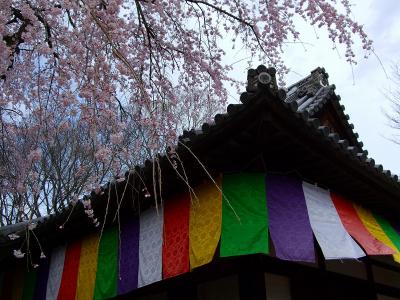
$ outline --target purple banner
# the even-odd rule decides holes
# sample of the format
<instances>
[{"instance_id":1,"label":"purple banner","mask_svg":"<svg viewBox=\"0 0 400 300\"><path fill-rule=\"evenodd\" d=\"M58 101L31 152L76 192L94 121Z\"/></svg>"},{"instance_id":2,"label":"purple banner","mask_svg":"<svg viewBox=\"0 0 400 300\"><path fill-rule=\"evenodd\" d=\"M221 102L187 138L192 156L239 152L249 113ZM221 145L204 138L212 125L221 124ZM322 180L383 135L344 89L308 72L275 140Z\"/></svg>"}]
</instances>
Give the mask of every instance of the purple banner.
<instances>
[{"instance_id":1,"label":"purple banner","mask_svg":"<svg viewBox=\"0 0 400 300\"><path fill-rule=\"evenodd\" d=\"M301 181L293 178L277 175L267 175L266 180L267 203L269 218L269 228L275 251L277 257L284 260L295 261L314 262L315 258L313 234L308 215Z\"/></svg>"},{"instance_id":2,"label":"purple banner","mask_svg":"<svg viewBox=\"0 0 400 300\"><path fill-rule=\"evenodd\" d=\"M120 249L119 266L118 293L119 295L127 293L137 288L138 280L139 252L139 221L136 217L122 224L121 229L120 239L121 247Z\"/></svg>"},{"instance_id":3,"label":"purple banner","mask_svg":"<svg viewBox=\"0 0 400 300\"><path fill-rule=\"evenodd\" d=\"M46 299L47 283L48 279L50 262L50 258L48 257L40 260L40 264L37 275L36 285L33 299L35 300L39 300Z\"/></svg>"}]
</instances>

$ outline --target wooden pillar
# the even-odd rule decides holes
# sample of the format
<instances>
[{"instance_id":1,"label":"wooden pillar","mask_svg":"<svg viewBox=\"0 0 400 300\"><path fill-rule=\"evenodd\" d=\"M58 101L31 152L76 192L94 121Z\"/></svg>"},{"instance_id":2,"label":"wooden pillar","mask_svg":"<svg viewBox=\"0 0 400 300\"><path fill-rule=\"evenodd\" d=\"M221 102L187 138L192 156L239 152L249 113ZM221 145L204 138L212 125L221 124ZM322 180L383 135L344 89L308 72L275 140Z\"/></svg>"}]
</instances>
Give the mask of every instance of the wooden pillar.
<instances>
[{"instance_id":1,"label":"wooden pillar","mask_svg":"<svg viewBox=\"0 0 400 300\"><path fill-rule=\"evenodd\" d=\"M239 284L239 294L240 300L266 300L265 274L265 273L262 267L261 258L258 256L254 256L248 259L242 260L238 276Z\"/></svg>"},{"instance_id":2,"label":"wooden pillar","mask_svg":"<svg viewBox=\"0 0 400 300\"><path fill-rule=\"evenodd\" d=\"M187 299L196 300L197 298L197 286L194 284L186 282L185 284L180 284L174 285L168 288L168 294L167 299L170 300L189 300Z\"/></svg>"},{"instance_id":3,"label":"wooden pillar","mask_svg":"<svg viewBox=\"0 0 400 300\"><path fill-rule=\"evenodd\" d=\"M372 265L369 257L367 255L364 259L364 263L366 270L367 278L368 284L369 282L369 287L371 295L371 300L376 300L377 298L377 292L375 286L374 278L373 274Z\"/></svg>"},{"instance_id":4,"label":"wooden pillar","mask_svg":"<svg viewBox=\"0 0 400 300\"><path fill-rule=\"evenodd\" d=\"M239 295L241 300L266 300L266 296L265 281L264 272L258 271L250 272L239 272Z\"/></svg>"}]
</instances>

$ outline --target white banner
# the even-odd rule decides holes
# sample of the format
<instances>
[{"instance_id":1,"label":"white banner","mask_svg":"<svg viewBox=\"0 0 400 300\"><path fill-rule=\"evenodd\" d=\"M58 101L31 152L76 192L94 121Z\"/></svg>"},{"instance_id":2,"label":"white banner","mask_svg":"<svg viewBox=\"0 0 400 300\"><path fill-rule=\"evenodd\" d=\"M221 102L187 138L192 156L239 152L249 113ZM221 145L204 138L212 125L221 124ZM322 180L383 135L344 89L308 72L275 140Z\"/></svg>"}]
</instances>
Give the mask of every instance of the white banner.
<instances>
[{"instance_id":1,"label":"white banner","mask_svg":"<svg viewBox=\"0 0 400 300\"><path fill-rule=\"evenodd\" d=\"M329 191L319 188L303 181L303 188L309 217L312 229L326 259L360 258L366 255L363 251L347 232L344 227L330 197Z\"/></svg>"},{"instance_id":2,"label":"white banner","mask_svg":"<svg viewBox=\"0 0 400 300\"><path fill-rule=\"evenodd\" d=\"M155 208L150 208L140 215L139 251L139 263L138 288L161 280L162 278L162 254L163 232L163 212L162 208L158 208L158 215Z\"/></svg>"},{"instance_id":3,"label":"white banner","mask_svg":"<svg viewBox=\"0 0 400 300\"><path fill-rule=\"evenodd\" d=\"M63 272L66 249L66 246L61 246L56 248L52 251L49 269L49 273L48 277L46 295L46 300L55 300L57 299L61 281Z\"/></svg>"}]
</instances>

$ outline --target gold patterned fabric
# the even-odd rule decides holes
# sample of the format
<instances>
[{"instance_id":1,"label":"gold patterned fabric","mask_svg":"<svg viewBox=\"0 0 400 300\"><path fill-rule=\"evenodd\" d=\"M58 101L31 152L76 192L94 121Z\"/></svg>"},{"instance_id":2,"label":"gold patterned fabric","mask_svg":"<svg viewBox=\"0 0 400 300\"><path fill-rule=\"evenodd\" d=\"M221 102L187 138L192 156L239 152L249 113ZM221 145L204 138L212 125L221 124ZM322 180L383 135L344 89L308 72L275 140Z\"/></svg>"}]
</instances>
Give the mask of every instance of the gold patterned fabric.
<instances>
[{"instance_id":1,"label":"gold patterned fabric","mask_svg":"<svg viewBox=\"0 0 400 300\"><path fill-rule=\"evenodd\" d=\"M189 244L190 268L193 269L208 263L212 260L220 238L221 232L222 207L221 178L217 178L216 182L219 188L212 182L204 183L194 189L197 197L193 197L190 210L189 235Z\"/></svg>"},{"instance_id":2,"label":"gold patterned fabric","mask_svg":"<svg viewBox=\"0 0 400 300\"><path fill-rule=\"evenodd\" d=\"M76 297L77 300L82 299L93 299L93 296L95 283L97 267L97 260L99 237L98 233L89 236L83 239L82 244L80 261L77 286Z\"/></svg>"}]
</instances>

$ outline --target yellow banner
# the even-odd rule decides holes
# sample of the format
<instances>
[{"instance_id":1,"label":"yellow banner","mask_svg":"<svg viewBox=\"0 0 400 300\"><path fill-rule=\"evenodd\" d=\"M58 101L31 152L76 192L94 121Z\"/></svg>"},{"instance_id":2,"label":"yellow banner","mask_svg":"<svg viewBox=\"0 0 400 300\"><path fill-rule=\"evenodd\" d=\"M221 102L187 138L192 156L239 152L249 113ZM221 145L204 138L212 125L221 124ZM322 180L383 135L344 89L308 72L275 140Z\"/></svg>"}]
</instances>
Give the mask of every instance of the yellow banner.
<instances>
[{"instance_id":1,"label":"yellow banner","mask_svg":"<svg viewBox=\"0 0 400 300\"><path fill-rule=\"evenodd\" d=\"M192 196L192 201L190 210L189 233L189 244L190 268L193 269L208 263L212 260L220 238L221 233L222 211L222 199L221 186L222 178L220 177L216 180L217 186L212 182L205 183L200 185L194 189L196 196Z\"/></svg>"},{"instance_id":2,"label":"yellow banner","mask_svg":"<svg viewBox=\"0 0 400 300\"><path fill-rule=\"evenodd\" d=\"M354 205L354 206L362 222L369 232L378 240L395 251L397 253L393 255L395 261L400 263L400 257L399 250L389 238L385 233L374 217L370 211L362 207L355 204Z\"/></svg>"},{"instance_id":3,"label":"yellow banner","mask_svg":"<svg viewBox=\"0 0 400 300\"><path fill-rule=\"evenodd\" d=\"M82 243L81 254L79 265L78 280L77 285L76 296L76 300L93 299L93 296L95 283L97 267L97 259L99 239L99 234L93 234L83 239Z\"/></svg>"}]
</instances>

